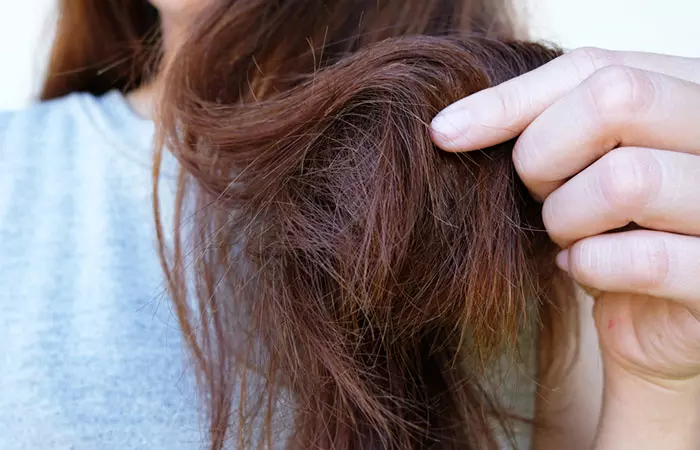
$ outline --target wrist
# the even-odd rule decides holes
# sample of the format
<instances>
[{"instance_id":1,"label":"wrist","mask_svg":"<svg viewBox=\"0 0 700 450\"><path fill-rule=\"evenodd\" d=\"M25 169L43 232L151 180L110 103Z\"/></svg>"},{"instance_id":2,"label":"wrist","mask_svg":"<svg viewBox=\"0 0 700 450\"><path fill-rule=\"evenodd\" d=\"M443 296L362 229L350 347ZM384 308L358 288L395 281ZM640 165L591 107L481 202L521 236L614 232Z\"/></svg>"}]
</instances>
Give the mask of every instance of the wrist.
<instances>
[{"instance_id":1,"label":"wrist","mask_svg":"<svg viewBox=\"0 0 700 450\"><path fill-rule=\"evenodd\" d=\"M620 450L640 450L664 448L678 450L697 450L700 446L700 379L666 381L662 380L656 381L637 376L618 368L605 368L605 383L602 414L597 436L595 450L615 449Z\"/></svg>"}]
</instances>

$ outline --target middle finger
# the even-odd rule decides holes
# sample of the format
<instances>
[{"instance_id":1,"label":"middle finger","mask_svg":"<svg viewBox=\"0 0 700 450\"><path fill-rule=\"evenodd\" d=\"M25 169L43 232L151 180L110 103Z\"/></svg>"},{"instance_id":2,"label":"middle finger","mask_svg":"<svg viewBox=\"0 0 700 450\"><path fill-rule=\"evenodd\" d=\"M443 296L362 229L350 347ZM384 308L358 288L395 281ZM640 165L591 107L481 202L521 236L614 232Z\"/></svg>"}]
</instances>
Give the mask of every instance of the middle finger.
<instances>
[{"instance_id":1,"label":"middle finger","mask_svg":"<svg viewBox=\"0 0 700 450\"><path fill-rule=\"evenodd\" d=\"M612 66L601 69L568 94L542 113L522 134L516 144L513 155L514 162L520 176L533 194L542 200L567 179L580 171L607 152L619 146L640 146L691 153L700 153L700 85L666 75L620 66Z\"/></svg>"}]
</instances>

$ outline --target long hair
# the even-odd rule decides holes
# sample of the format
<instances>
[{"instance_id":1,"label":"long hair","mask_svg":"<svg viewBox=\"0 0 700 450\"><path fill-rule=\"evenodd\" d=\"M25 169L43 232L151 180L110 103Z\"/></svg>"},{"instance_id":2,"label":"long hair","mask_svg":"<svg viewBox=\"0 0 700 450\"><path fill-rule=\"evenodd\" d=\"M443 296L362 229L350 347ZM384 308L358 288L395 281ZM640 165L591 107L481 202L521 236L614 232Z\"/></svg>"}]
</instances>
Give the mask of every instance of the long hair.
<instances>
[{"instance_id":1,"label":"long hair","mask_svg":"<svg viewBox=\"0 0 700 450\"><path fill-rule=\"evenodd\" d=\"M552 301L557 274L553 264L555 248L543 231L538 206L519 182L511 164L512 141L480 153L458 155L441 153L431 144L428 127L431 116L454 100L521 74L554 58L560 52L543 46L509 41L517 34L498 2L421 0L396 2L283 0L218 3L195 27L171 65L161 106L161 141L181 162L172 248L161 220L157 220L161 254L178 318L195 363L208 415L212 449L221 449L229 439L236 448L274 447L336 449L494 449L499 445L494 427L507 436L511 414L488 389L488 373L501 354L517 361L518 335L563 308ZM158 163L154 171L155 193L160 179Z\"/></svg>"},{"instance_id":2,"label":"long hair","mask_svg":"<svg viewBox=\"0 0 700 450\"><path fill-rule=\"evenodd\" d=\"M160 39L158 13L147 0L59 0L55 35L46 76L40 95L41 100L57 98L73 92L88 92L97 96L115 88L123 92L137 87L148 77L157 66Z\"/></svg>"},{"instance_id":3,"label":"long hair","mask_svg":"<svg viewBox=\"0 0 700 450\"><path fill-rule=\"evenodd\" d=\"M511 37L524 31L516 25L508 0L483 0L404 2L379 2L375 0L322 2L318 0L276 2L268 0L243 1L229 0L209 0L214 4L210 7L225 15L218 22L220 26L244 27L251 32L238 44L280 48L291 42L304 46L302 52L318 50L332 39L349 42L343 48L352 49L352 42L369 42L384 36L428 32L446 32L450 29L471 30L488 34ZM97 96L113 89L127 92L138 87L159 69L161 34L158 12L147 0L59 0L56 29L47 71L40 95L41 100L56 98L74 92L88 92ZM243 35L242 30L218 28L215 32L238 37ZM292 59L300 54L298 50L279 57ZM250 55L240 54L240 60L250 61ZM263 43L256 38L277 38ZM330 29L341 23L345 28ZM357 33L371 33L363 37ZM336 42L336 48L344 44Z\"/></svg>"}]
</instances>

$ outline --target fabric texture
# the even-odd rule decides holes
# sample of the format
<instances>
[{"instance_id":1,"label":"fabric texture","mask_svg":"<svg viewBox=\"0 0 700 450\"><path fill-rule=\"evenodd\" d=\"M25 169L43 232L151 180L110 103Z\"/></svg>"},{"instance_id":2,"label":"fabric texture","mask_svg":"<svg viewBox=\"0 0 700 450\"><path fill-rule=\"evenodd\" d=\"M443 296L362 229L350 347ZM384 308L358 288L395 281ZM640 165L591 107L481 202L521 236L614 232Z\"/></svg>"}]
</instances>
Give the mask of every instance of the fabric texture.
<instances>
[{"instance_id":1,"label":"fabric texture","mask_svg":"<svg viewBox=\"0 0 700 450\"><path fill-rule=\"evenodd\" d=\"M83 93L36 105L20 112L0 112L0 346L0 449L198 449L204 446L190 371L186 367L178 326L168 300L157 254L153 219L151 177L153 123L134 116L121 94L113 92L98 98ZM172 194L165 179L164 205Z\"/></svg>"}]
</instances>

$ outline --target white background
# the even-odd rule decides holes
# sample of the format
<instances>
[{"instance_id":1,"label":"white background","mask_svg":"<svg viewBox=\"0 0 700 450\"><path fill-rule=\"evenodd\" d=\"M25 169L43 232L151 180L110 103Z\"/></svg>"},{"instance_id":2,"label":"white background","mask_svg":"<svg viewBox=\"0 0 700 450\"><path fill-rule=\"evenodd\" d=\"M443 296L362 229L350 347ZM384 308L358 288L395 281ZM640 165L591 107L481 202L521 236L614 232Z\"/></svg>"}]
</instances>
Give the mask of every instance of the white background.
<instances>
[{"instance_id":1,"label":"white background","mask_svg":"<svg viewBox=\"0 0 700 450\"><path fill-rule=\"evenodd\" d=\"M700 33L695 26L700 15L700 0L515 0L525 7L534 38L550 40L568 48L589 45L617 49L650 51L700 57ZM31 100L41 79L41 75L52 33L52 16L55 0L0 0L0 109L8 109L21 107Z\"/></svg>"}]
</instances>

